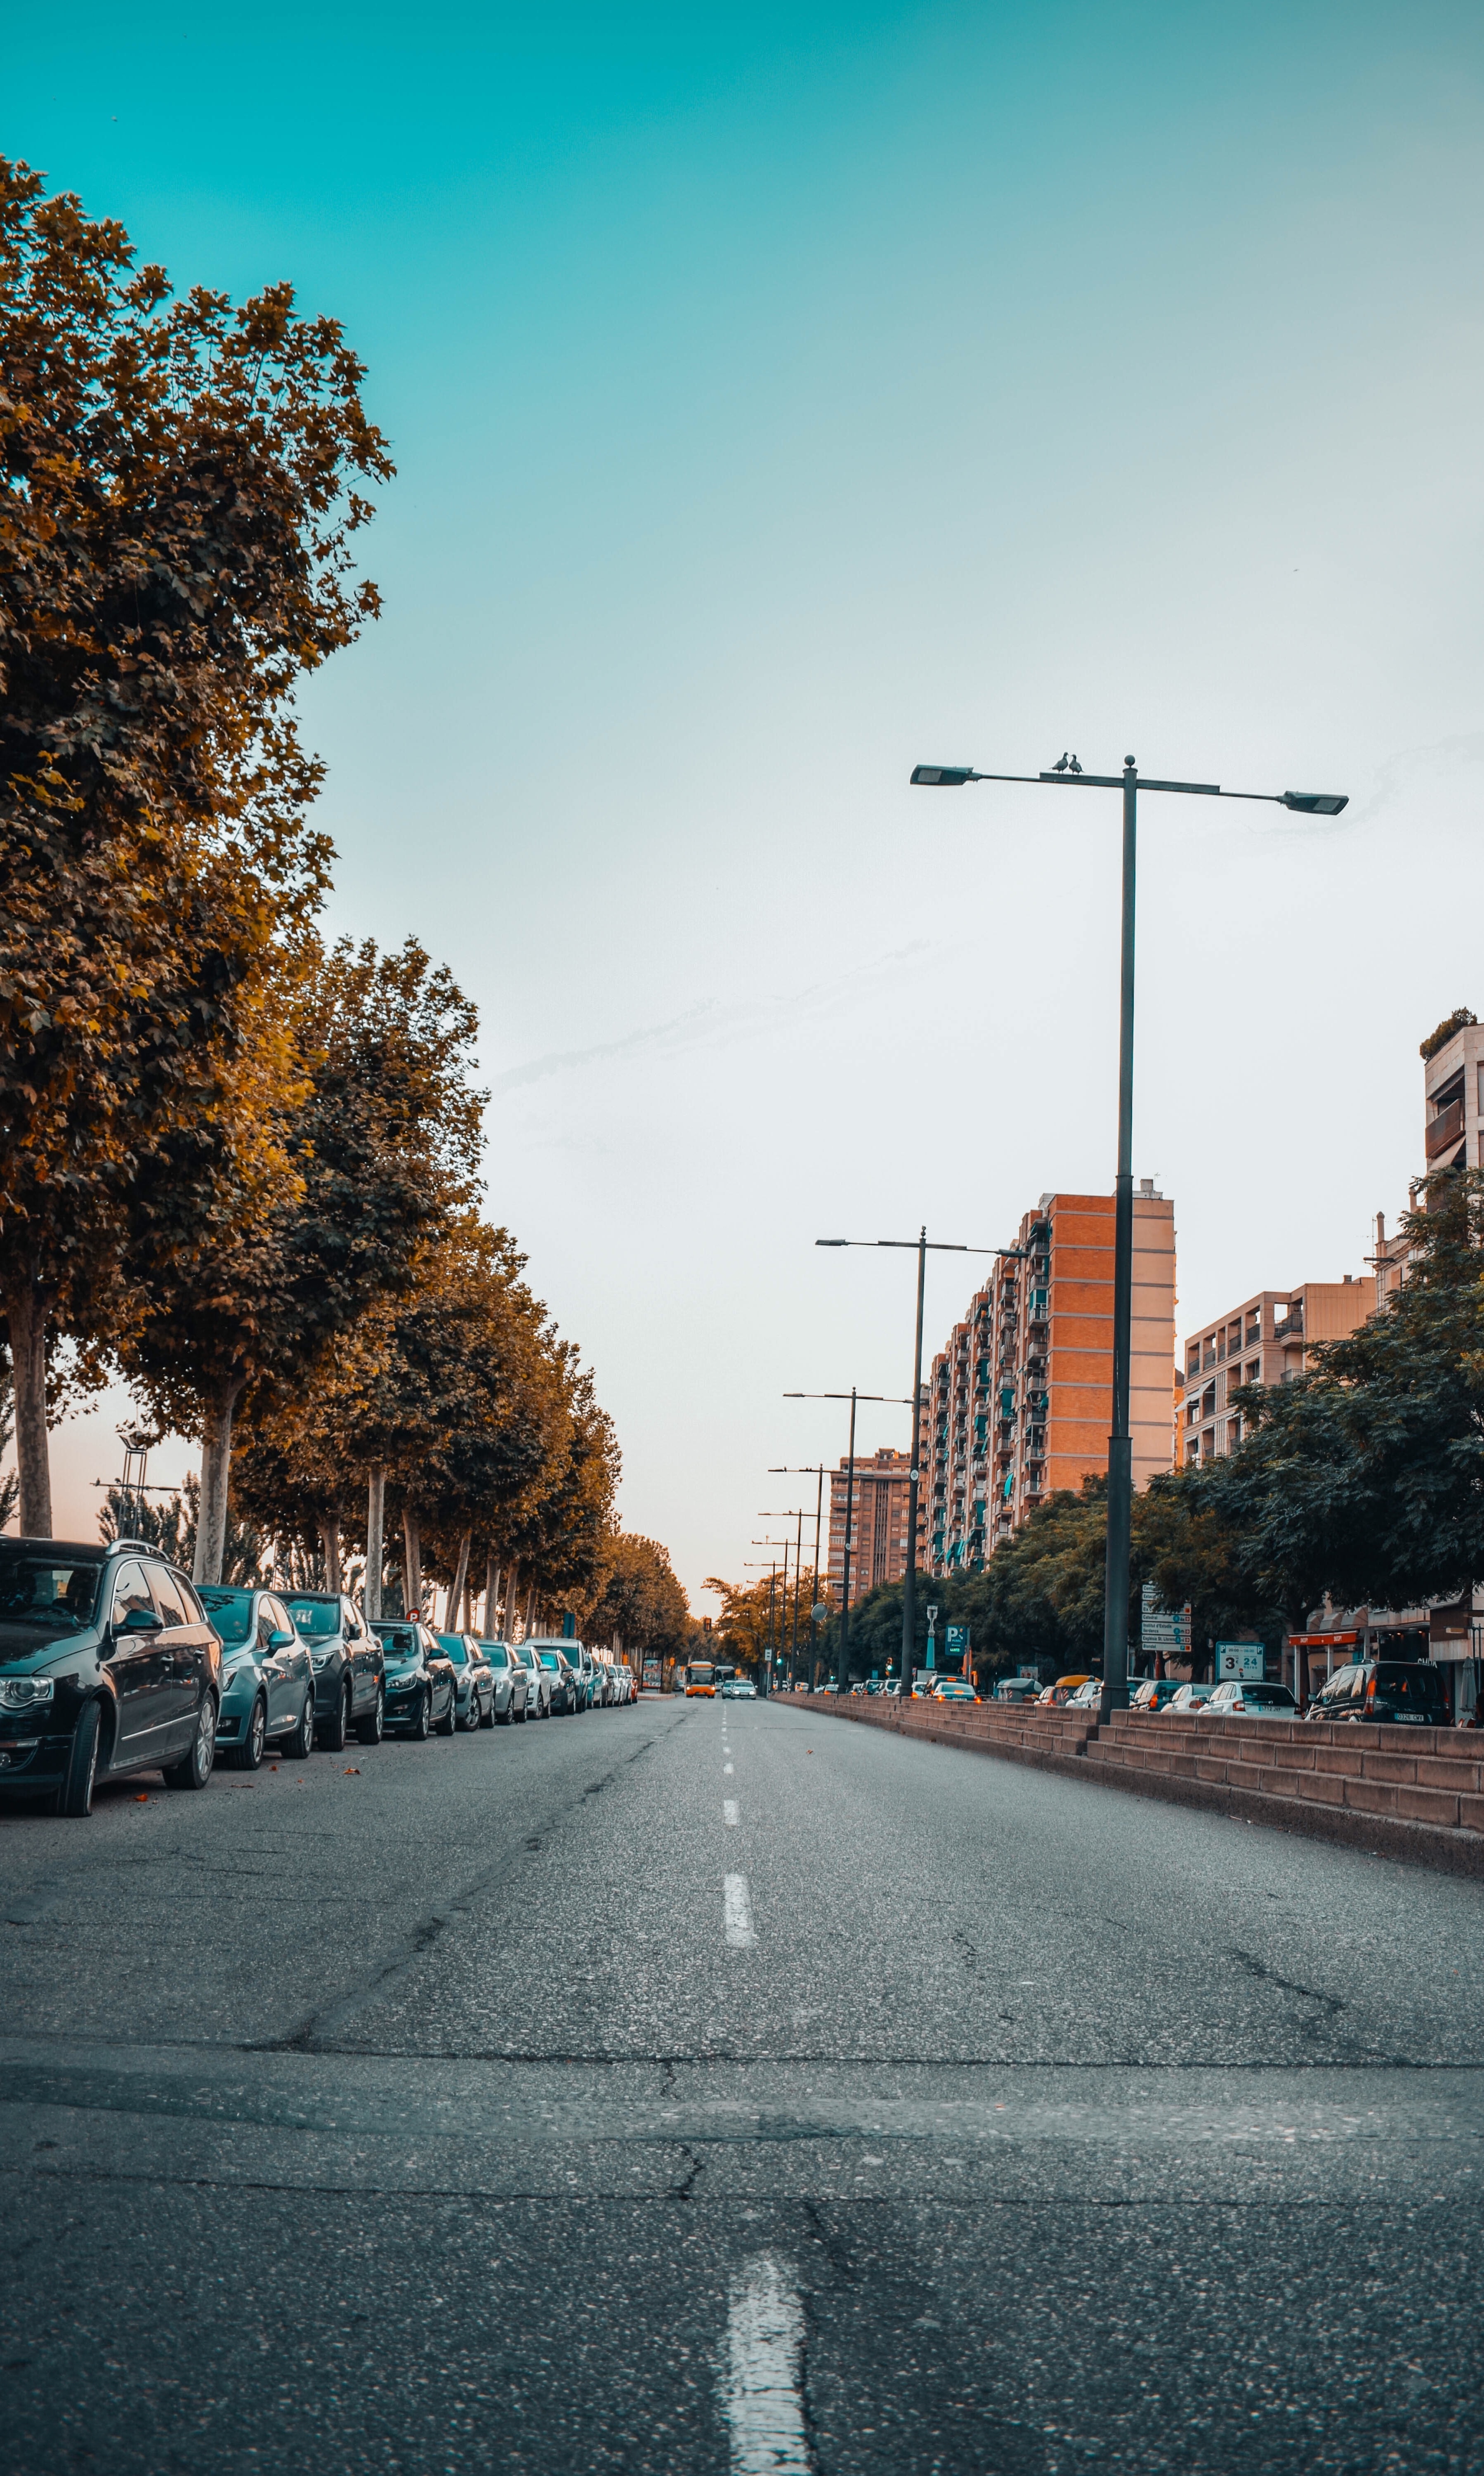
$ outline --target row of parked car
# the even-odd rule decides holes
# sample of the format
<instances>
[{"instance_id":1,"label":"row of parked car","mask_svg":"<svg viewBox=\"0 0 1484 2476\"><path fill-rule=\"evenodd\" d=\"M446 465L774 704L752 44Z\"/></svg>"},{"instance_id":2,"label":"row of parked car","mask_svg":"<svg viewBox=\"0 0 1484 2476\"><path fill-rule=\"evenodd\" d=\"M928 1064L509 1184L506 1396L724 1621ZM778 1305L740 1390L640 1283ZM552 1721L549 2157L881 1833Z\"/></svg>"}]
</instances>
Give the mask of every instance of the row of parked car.
<instances>
[{"instance_id":1,"label":"row of parked car","mask_svg":"<svg viewBox=\"0 0 1484 2476\"><path fill-rule=\"evenodd\" d=\"M272 1746L293 1760L398 1733L416 1739L580 1713L637 1698L633 1671L572 1639L537 1637L515 1644L438 1631L419 1617L369 1622L347 1594L194 1585L161 1554L135 1541L91 1545L0 1538L0 1792L47 1800L62 1815L87 1816L99 1778L160 1770L170 1788L203 1790L216 1762L256 1770Z\"/></svg>"},{"instance_id":2,"label":"row of parked car","mask_svg":"<svg viewBox=\"0 0 1484 2476\"><path fill-rule=\"evenodd\" d=\"M1293 1692L1280 1682L1229 1678L1214 1683L1185 1683L1169 1679L1131 1679L1130 1710L1141 1714L1200 1712L1210 1719L1239 1716L1277 1719L1451 1727L1453 1722L1446 1689L1434 1664L1424 1660L1405 1662L1372 1659L1346 1663L1313 1695L1301 1716ZM1099 1707L1102 1681L1094 1675L1067 1674L1044 1689L1034 1678L1003 1679L996 1688L996 1699L1033 1702L1073 1711Z\"/></svg>"}]
</instances>

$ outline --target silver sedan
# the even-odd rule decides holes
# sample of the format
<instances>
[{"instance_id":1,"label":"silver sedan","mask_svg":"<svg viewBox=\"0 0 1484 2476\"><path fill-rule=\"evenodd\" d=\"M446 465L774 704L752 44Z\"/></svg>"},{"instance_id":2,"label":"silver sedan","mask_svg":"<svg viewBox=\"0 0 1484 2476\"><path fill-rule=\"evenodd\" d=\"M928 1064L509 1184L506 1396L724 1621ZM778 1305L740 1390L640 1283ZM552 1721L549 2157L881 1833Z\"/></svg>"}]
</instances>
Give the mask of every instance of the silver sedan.
<instances>
[{"instance_id":1,"label":"silver sedan","mask_svg":"<svg viewBox=\"0 0 1484 2476\"><path fill-rule=\"evenodd\" d=\"M484 1640L479 1646L490 1670L494 1684L494 1720L498 1725L525 1721L528 1698L532 1691L532 1677L518 1650L504 1642Z\"/></svg>"}]
</instances>

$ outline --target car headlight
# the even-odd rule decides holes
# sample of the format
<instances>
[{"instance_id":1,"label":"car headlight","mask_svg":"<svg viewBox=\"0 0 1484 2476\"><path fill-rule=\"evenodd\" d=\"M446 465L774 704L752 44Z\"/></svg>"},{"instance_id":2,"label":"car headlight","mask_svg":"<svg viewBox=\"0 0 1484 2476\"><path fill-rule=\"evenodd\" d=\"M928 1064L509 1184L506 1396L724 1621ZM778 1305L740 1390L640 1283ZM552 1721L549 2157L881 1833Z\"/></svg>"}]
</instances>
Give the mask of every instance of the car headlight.
<instances>
[{"instance_id":1,"label":"car headlight","mask_svg":"<svg viewBox=\"0 0 1484 2476\"><path fill-rule=\"evenodd\" d=\"M51 1702L55 1696L55 1680L49 1676L20 1676L0 1679L0 1707L18 1710Z\"/></svg>"},{"instance_id":2,"label":"car headlight","mask_svg":"<svg viewBox=\"0 0 1484 2476\"><path fill-rule=\"evenodd\" d=\"M316 1653L310 1652L312 1670L317 1672L323 1669L328 1663L330 1655L328 1650Z\"/></svg>"}]
</instances>

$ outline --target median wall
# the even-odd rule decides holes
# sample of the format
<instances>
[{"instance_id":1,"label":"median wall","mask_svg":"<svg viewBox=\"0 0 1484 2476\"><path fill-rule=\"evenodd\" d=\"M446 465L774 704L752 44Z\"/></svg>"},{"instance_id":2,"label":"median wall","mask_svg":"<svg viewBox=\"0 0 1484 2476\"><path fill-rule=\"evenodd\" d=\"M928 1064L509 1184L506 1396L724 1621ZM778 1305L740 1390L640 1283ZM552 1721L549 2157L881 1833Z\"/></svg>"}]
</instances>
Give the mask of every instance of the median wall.
<instances>
[{"instance_id":1,"label":"median wall","mask_svg":"<svg viewBox=\"0 0 1484 2476\"><path fill-rule=\"evenodd\" d=\"M1074 1778L1484 1877L1484 1742L1472 1732L1319 1722L1201 1718L1200 1713L1149 1717L1122 1711L1101 1724L1095 1716L1025 1705L899 1703L893 1698L784 1694L775 1696L779 1705L995 1756Z\"/></svg>"}]
</instances>

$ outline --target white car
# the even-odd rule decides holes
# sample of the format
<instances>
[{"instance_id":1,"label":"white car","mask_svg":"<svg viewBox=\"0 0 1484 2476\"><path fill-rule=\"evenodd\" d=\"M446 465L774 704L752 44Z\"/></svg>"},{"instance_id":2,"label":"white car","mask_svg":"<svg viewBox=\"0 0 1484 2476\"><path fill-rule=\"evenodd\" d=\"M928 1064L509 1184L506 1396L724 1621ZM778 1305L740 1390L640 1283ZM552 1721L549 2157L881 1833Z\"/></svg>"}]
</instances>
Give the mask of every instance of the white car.
<instances>
[{"instance_id":1,"label":"white car","mask_svg":"<svg viewBox=\"0 0 1484 2476\"><path fill-rule=\"evenodd\" d=\"M1229 1678L1220 1683L1203 1707L1210 1716L1256 1716L1278 1719L1296 1719L1299 1716L1294 1695L1288 1687L1282 1684Z\"/></svg>"},{"instance_id":2,"label":"white car","mask_svg":"<svg viewBox=\"0 0 1484 2476\"><path fill-rule=\"evenodd\" d=\"M723 1698L756 1698L755 1684L749 1678L737 1676L722 1681L721 1692Z\"/></svg>"}]
</instances>

